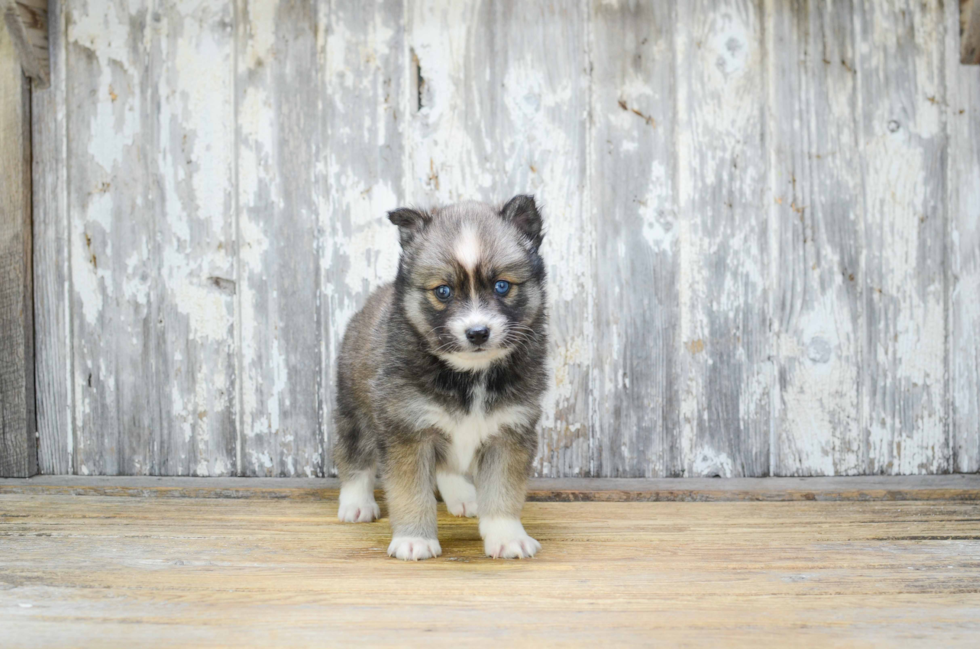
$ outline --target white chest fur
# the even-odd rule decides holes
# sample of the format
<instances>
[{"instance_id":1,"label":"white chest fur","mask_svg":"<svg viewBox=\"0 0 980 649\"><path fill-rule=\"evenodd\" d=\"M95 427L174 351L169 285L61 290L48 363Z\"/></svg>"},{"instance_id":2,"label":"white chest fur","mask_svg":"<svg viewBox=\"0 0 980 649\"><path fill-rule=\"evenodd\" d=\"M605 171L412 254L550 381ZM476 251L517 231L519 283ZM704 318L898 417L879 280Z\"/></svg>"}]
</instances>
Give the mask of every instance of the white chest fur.
<instances>
[{"instance_id":1,"label":"white chest fur","mask_svg":"<svg viewBox=\"0 0 980 649\"><path fill-rule=\"evenodd\" d=\"M448 467L456 472L466 474L471 473L472 465L476 452L485 441L497 434L504 427L511 425L523 425L529 420L530 412L526 407L516 405L499 407L487 414L485 407L485 388L478 384L473 393L469 412L462 415L452 414L437 406L431 404L427 409L424 425L437 427L450 439L451 445L448 460L452 466Z\"/></svg>"}]
</instances>

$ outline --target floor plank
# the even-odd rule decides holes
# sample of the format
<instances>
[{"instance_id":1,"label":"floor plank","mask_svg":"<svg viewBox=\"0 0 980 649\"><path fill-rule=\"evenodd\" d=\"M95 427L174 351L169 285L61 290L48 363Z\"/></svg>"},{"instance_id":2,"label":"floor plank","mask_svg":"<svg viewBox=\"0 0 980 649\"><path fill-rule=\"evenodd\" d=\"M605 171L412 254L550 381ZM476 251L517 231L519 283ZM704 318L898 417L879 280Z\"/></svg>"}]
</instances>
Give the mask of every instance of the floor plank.
<instances>
[{"instance_id":1,"label":"floor plank","mask_svg":"<svg viewBox=\"0 0 980 649\"><path fill-rule=\"evenodd\" d=\"M535 559L521 562L484 559L475 521L451 518L440 506L441 559L412 564L387 559L388 522L348 526L335 521L336 500L72 497L63 495L0 494L0 633L7 647L88 646L256 646L457 644L464 641L520 645L576 646L612 642L622 645L723 643L728 646L790 643L789 638L815 645L973 644L980 630L980 503L976 502L573 502L528 503L524 517L528 531L543 543L543 552Z\"/></svg>"}]
</instances>

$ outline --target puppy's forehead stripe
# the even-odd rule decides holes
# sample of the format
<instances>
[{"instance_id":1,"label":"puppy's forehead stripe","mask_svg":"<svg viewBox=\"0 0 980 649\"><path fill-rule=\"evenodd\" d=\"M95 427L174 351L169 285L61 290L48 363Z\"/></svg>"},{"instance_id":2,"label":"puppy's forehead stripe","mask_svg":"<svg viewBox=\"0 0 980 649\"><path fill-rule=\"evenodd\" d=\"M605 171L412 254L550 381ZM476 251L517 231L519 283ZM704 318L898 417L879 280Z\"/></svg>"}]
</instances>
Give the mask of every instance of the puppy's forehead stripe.
<instances>
[{"instance_id":1,"label":"puppy's forehead stripe","mask_svg":"<svg viewBox=\"0 0 980 649\"><path fill-rule=\"evenodd\" d=\"M469 278L470 299L476 301L476 288L475 279L477 267L482 257L482 248L479 236L475 228L465 225L456 243L454 252L458 263L462 266Z\"/></svg>"},{"instance_id":2,"label":"puppy's forehead stripe","mask_svg":"<svg viewBox=\"0 0 980 649\"><path fill-rule=\"evenodd\" d=\"M464 228L455 244L455 255L457 260L466 270L472 274L475 270L480 261L482 255L481 244L477 231L471 225Z\"/></svg>"}]
</instances>

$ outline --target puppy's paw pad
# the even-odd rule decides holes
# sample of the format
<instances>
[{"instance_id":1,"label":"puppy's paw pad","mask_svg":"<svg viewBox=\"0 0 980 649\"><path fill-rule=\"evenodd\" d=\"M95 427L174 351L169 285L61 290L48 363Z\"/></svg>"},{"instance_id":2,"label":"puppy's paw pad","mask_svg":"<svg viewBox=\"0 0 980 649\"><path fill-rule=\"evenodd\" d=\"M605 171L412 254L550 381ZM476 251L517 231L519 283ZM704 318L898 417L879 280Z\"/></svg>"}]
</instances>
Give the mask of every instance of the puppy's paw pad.
<instances>
[{"instance_id":1,"label":"puppy's paw pad","mask_svg":"<svg viewBox=\"0 0 980 649\"><path fill-rule=\"evenodd\" d=\"M417 561L436 557L441 555L441 547L437 539L429 539L421 537L401 536L397 536L392 539L387 551L388 555L399 559Z\"/></svg>"},{"instance_id":2,"label":"puppy's paw pad","mask_svg":"<svg viewBox=\"0 0 980 649\"><path fill-rule=\"evenodd\" d=\"M500 537L488 536L484 541L486 554L492 558L521 559L533 557L541 548L540 542L529 536L524 534L512 537Z\"/></svg>"},{"instance_id":3,"label":"puppy's paw pad","mask_svg":"<svg viewBox=\"0 0 980 649\"><path fill-rule=\"evenodd\" d=\"M446 500L446 506L448 511L453 515L459 517L466 517L470 518L478 516L477 501L474 499L470 501L454 500Z\"/></svg>"},{"instance_id":4,"label":"puppy's paw pad","mask_svg":"<svg viewBox=\"0 0 980 649\"><path fill-rule=\"evenodd\" d=\"M338 519L343 522L354 523L361 523L372 522L380 517L380 508L372 497L370 500L365 499L358 501L345 502L340 504L338 511Z\"/></svg>"}]
</instances>

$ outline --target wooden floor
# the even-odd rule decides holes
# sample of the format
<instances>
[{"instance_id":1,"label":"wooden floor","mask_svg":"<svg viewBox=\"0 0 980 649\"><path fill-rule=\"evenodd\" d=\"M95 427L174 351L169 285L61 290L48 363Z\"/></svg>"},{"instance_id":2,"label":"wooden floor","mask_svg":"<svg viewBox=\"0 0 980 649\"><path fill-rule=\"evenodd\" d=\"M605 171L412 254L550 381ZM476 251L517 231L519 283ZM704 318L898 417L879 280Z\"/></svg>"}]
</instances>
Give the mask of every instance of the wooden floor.
<instances>
[{"instance_id":1,"label":"wooden floor","mask_svg":"<svg viewBox=\"0 0 980 649\"><path fill-rule=\"evenodd\" d=\"M708 645L977 646L980 635L980 501L826 502L531 502L526 507L525 526L544 546L538 558L517 562L484 558L475 520L451 518L440 504L441 559L409 564L386 557L388 521L357 525L338 524L335 499L162 498L0 493L0 644L4 647L218 646L447 645L468 641L504 646Z\"/></svg>"}]
</instances>

